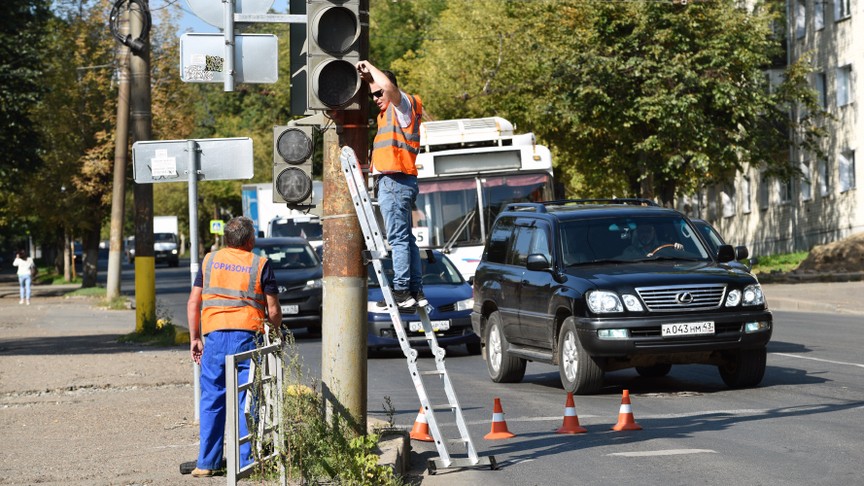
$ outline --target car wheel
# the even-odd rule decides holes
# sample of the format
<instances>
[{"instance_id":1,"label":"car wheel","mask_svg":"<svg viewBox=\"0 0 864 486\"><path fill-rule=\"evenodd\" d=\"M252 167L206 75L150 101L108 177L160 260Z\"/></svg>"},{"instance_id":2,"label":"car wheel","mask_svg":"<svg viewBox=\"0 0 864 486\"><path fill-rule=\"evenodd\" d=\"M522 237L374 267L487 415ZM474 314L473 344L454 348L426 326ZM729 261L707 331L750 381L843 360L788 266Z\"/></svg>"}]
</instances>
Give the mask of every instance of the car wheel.
<instances>
[{"instance_id":1,"label":"car wheel","mask_svg":"<svg viewBox=\"0 0 864 486\"><path fill-rule=\"evenodd\" d=\"M471 355L480 355L482 351L481 344L478 342L474 342L472 343L466 343L466 349L468 354Z\"/></svg>"},{"instance_id":2,"label":"car wheel","mask_svg":"<svg viewBox=\"0 0 864 486\"><path fill-rule=\"evenodd\" d=\"M660 363L650 366L639 366L635 367L637 372L640 376L647 377L661 377L665 376L670 372L672 365L668 363Z\"/></svg>"},{"instance_id":3,"label":"car wheel","mask_svg":"<svg viewBox=\"0 0 864 486\"><path fill-rule=\"evenodd\" d=\"M565 390L576 394L589 394L596 393L602 386L604 372L598 362L587 353L578 338L575 325L575 319L571 316L565 320L560 330L557 349L560 379Z\"/></svg>"},{"instance_id":4,"label":"car wheel","mask_svg":"<svg viewBox=\"0 0 864 486\"><path fill-rule=\"evenodd\" d=\"M726 363L718 366L721 377L726 385L732 388L743 388L757 386L761 381L765 373L767 352L765 347L754 350L743 350L729 356Z\"/></svg>"},{"instance_id":5,"label":"car wheel","mask_svg":"<svg viewBox=\"0 0 864 486\"><path fill-rule=\"evenodd\" d=\"M489 316L486 328L486 350L487 356L486 363L490 378L496 383L509 383L520 382L524 375L527 363L525 359L514 357L509 354L509 345L503 331L503 325L500 314L496 311Z\"/></svg>"}]
</instances>

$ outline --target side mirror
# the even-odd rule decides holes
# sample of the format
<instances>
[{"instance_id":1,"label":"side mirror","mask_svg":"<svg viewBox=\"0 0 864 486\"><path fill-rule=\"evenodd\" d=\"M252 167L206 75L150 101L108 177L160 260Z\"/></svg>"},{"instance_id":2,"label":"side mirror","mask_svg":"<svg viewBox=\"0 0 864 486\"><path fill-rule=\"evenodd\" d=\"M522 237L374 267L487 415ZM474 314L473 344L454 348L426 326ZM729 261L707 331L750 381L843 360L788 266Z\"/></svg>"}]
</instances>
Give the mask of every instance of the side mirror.
<instances>
[{"instance_id":1,"label":"side mirror","mask_svg":"<svg viewBox=\"0 0 864 486\"><path fill-rule=\"evenodd\" d=\"M467 279L467 283L471 286L473 287L474 281L474 276L472 275Z\"/></svg>"},{"instance_id":2,"label":"side mirror","mask_svg":"<svg viewBox=\"0 0 864 486\"><path fill-rule=\"evenodd\" d=\"M745 246L737 246L733 249L735 249L735 260L737 261L746 260L749 256L749 252L747 247Z\"/></svg>"},{"instance_id":3,"label":"side mirror","mask_svg":"<svg viewBox=\"0 0 864 486\"><path fill-rule=\"evenodd\" d=\"M527 258L527 269L534 271L541 271L550 270L551 266L545 255L541 254L530 254Z\"/></svg>"},{"instance_id":4,"label":"side mirror","mask_svg":"<svg viewBox=\"0 0 864 486\"><path fill-rule=\"evenodd\" d=\"M257 233L257 237L260 238L264 238L264 231L258 231Z\"/></svg>"},{"instance_id":5,"label":"side mirror","mask_svg":"<svg viewBox=\"0 0 864 486\"><path fill-rule=\"evenodd\" d=\"M718 251L717 258L719 262L724 263L729 262L735 260L736 254L735 249L730 245L719 245Z\"/></svg>"}]
</instances>

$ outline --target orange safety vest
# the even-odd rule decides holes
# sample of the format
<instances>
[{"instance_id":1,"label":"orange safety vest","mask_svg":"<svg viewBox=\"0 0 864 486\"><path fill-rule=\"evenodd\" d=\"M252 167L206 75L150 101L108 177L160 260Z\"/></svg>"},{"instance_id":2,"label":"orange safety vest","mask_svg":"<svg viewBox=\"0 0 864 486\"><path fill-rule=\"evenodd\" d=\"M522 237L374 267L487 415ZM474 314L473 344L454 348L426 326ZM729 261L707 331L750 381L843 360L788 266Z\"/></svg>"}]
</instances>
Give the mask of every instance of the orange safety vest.
<instances>
[{"instance_id":1,"label":"orange safety vest","mask_svg":"<svg viewBox=\"0 0 864 486\"><path fill-rule=\"evenodd\" d=\"M201 319L203 336L215 330L244 330L263 333L266 307L266 298L260 282L262 270L267 258L237 248L225 248L206 255L203 262L202 314Z\"/></svg>"},{"instance_id":2,"label":"orange safety vest","mask_svg":"<svg viewBox=\"0 0 864 486\"><path fill-rule=\"evenodd\" d=\"M411 121L407 127L401 126L396 115L396 108L391 104L377 116L378 130L373 142L372 165L375 171L382 173L388 173L399 172L416 176L418 172L415 165L416 158L420 151L420 128L422 112L422 102L418 96L407 95L412 107Z\"/></svg>"}]
</instances>

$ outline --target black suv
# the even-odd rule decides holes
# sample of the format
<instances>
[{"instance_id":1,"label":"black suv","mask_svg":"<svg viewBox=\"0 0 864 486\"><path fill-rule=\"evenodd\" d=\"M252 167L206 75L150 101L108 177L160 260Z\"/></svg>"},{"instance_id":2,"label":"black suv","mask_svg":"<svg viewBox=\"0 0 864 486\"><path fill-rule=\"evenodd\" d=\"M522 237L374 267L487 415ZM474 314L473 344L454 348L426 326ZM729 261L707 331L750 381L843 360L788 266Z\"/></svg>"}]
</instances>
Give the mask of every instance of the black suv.
<instances>
[{"instance_id":1,"label":"black suv","mask_svg":"<svg viewBox=\"0 0 864 486\"><path fill-rule=\"evenodd\" d=\"M523 378L527 360L558 365L563 388L582 395L599 391L605 371L634 367L641 376L665 376L674 364L704 363L717 365L724 383L733 388L759 385L766 367L766 345L772 333L772 319L757 279L743 268L730 265L737 251L725 244L712 255L697 229L683 214L642 199L612 199L608 200L579 200L508 204L497 217L474 278L473 330L482 339L483 353L491 379L496 382L518 382Z\"/></svg>"}]
</instances>

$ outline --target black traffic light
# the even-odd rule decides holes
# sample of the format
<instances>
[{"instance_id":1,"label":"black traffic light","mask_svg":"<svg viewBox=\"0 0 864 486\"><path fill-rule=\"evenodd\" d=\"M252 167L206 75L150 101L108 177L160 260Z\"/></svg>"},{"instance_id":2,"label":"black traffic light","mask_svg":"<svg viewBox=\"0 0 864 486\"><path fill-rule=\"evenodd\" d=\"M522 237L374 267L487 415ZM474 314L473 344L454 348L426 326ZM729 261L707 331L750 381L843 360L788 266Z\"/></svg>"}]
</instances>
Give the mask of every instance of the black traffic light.
<instances>
[{"instance_id":1,"label":"black traffic light","mask_svg":"<svg viewBox=\"0 0 864 486\"><path fill-rule=\"evenodd\" d=\"M360 58L366 38L362 33L368 22L368 12L360 12L360 0L306 0L307 24L307 97L309 110L355 110L360 108L358 97L361 85L361 79L355 67Z\"/></svg>"},{"instance_id":2,"label":"black traffic light","mask_svg":"<svg viewBox=\"0 0 864 486\"><path fill-rule=\"evenodd\" d=\"M274 126L273 202L285 202L289 207L298 208L307 208L311 206L313 188L312 175L312 157L314 149L313 136L313 126Z\"/></svg>"}]
</instances>

